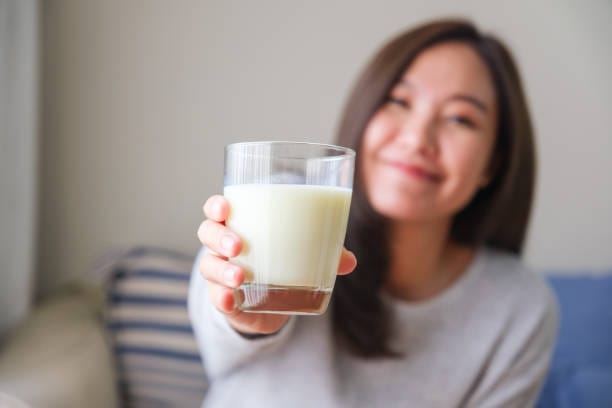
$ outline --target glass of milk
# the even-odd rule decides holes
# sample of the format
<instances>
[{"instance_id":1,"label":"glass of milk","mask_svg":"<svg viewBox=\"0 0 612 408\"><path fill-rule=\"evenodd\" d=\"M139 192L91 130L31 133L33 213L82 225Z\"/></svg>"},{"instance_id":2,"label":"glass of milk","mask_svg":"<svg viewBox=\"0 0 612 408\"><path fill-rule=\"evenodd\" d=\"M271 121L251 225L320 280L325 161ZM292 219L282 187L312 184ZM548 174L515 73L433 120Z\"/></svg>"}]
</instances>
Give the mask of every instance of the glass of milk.
<instances>
[{"instance_id":1,"label":"glass of milk","mask_svg":"<svg viewBox=\"0 0 612 408\"><path fill-rule=\"evenodd\" d=\"M230 205L230 214L225 224L243 239L243 250L239 256L230 260L246 270L245 283L235 290L238 308L246 312L286 314L321 314L326 310L334 284L347 226L352 190L355 154L351 149L331 145L295 142L248 142L228 145L225 149L224 194Z\"/></svg>"}]
</instances>

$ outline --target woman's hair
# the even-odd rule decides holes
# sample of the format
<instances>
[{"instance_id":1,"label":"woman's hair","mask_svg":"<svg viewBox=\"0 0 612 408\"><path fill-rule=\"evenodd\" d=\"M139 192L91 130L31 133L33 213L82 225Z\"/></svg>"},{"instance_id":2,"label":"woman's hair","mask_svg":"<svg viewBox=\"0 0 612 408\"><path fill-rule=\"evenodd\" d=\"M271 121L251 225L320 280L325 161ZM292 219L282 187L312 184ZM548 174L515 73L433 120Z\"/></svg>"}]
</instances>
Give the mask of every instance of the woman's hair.
<instances>
[{"instance_id":1,"label":"woman's hair","mask_svg":"<svg viewBox=\"0 0 612 408\"><path fill-rule=\"evenodd\" d=\"M390 90L401 78L407 68L424 49L443 42L458 41L469 45L475 50L490 71L496 94L498 110L497 136L492 158L494 173L490 183L476 193L471 202L456 215L451 226L450 237L455 242L475 246L483 244L517 254L521 252L529 218L535 181L535 150L531 123L518 71L509 50L496 38L480 33L471 23L461 20L444 20L429 23L403 33L391 40L373 58L359 77L348 100L338 131L337 143L355 149L358 157L365 128L376 111L387 101ZM355 271L347 276L338 278L334 291L333 314L336 337L355 354L366 357L395 356L388 344L391 331L391 317L378 294L388 274L389 258L387 227L388 221L374 210L368 202L358 160L356 164L354 188L346 240L346 246L357 254L359 262Z\"/></svg>"}]
</instances>

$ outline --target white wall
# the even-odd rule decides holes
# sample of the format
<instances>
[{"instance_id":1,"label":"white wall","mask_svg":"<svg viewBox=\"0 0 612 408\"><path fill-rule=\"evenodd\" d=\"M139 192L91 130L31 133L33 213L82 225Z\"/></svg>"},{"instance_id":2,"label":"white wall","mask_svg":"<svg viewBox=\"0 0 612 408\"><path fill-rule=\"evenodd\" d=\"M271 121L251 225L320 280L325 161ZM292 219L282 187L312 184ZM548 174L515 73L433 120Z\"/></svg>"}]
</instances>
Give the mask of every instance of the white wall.
<instances>
[{"instance_id":1,"label":"white wall","mask_svg":"<svg viewBox=\"0 0 612 408\"><path fill-rule=\"evenodd\" d=\"M341 108L355 75L376 48L398 30L435 16L469 16L486 29L499 33L513 47L523 71L539 137L540 171L535 217L529 242L528 261L538 267L599 267L612 264L612 159L612 137L608 119L612 105L612 54L609 43L612 36L612 4L605 0L582 2L568 0L496 2L485 0L462 1L366 1L340 0L303 2L293 1L122 1L89 2L58 0L43 3L44 57L43 174L40 267L42 288L48 290L84 272L93 258L110 248L138 244L154 244L191 252L199 246L194 233L201 219L200 207L207 196L221 190L223 145L231 141L271 139L331 141Z\"/></svg>"}]
</instances>

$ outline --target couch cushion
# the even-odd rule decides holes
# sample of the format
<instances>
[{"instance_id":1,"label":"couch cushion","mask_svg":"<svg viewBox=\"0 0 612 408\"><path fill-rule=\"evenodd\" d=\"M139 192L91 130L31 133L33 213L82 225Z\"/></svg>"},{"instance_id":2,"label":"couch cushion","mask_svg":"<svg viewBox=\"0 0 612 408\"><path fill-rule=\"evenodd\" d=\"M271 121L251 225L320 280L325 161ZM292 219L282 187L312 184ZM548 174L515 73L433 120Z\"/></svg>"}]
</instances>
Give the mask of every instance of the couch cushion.
<instances>
[{"instance_id":1,"label":"couch cushion","mask_svg":"<svg viewBox=\"0 0 612 408\"><path fill-rule=\"evenodd\" d=\"M612 271L606 274L569 276L549 275L549 281L557 296L560 310L560 320L559 335L553 356L550 373L544 386L538 406L542 408L549 407L567 408L574 407L589 408L612 407Z\"/></svg>"},{"instance_id":2,"label":"couch cushion","mask_svg":"<svg viewBox=\"0 0 612 408\"><path fill-rule=\"evenodd\" d=\"M194 257L156 248L137 248L124 255L115 265L109 281L106 320L113 343L117 363L123 402L125 407L146 406L197 407L202 402L207 386L204 370L187 312L187 298L190 274Z\"/></svg>"},{"instance_id":3,"label":"couch cushion","mask_svg":"<svg viewBox=\"0 0 612 408\"><path fill-rule=\"evenodd\" d=\"M82 286L73 286L66 288L40 303L26 321L20 325L3 346L0 355L0 394L7 394L24 402L26 407L99 408L113 408L118 406L116 381L112 355L107 340L106 332L101 322L100 288L93 288ZM0 398L0 408L19 407L6 399Z\"/></svg>"}]
</instances>

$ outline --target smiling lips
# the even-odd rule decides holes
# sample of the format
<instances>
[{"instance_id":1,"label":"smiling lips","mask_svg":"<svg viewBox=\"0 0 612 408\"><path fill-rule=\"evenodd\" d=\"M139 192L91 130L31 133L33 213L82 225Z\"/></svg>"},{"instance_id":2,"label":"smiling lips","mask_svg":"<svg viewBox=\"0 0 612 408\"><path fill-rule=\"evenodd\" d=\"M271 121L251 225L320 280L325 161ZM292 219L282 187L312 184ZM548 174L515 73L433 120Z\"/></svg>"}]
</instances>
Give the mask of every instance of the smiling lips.
<instances>
[{"instance_id":1,"label":"smiling lips","mask_svg":"<svg viewBox=\"0 0 612 408\"><path fill-rule=\"evenodd\" d=\"M439 183L442 179L441 175L432 171L426 169L418 165L392 160L386 160L385 162L389 165L400 171L405 174L417 179L434 183Z\"/></svg>"}]
</instances>

